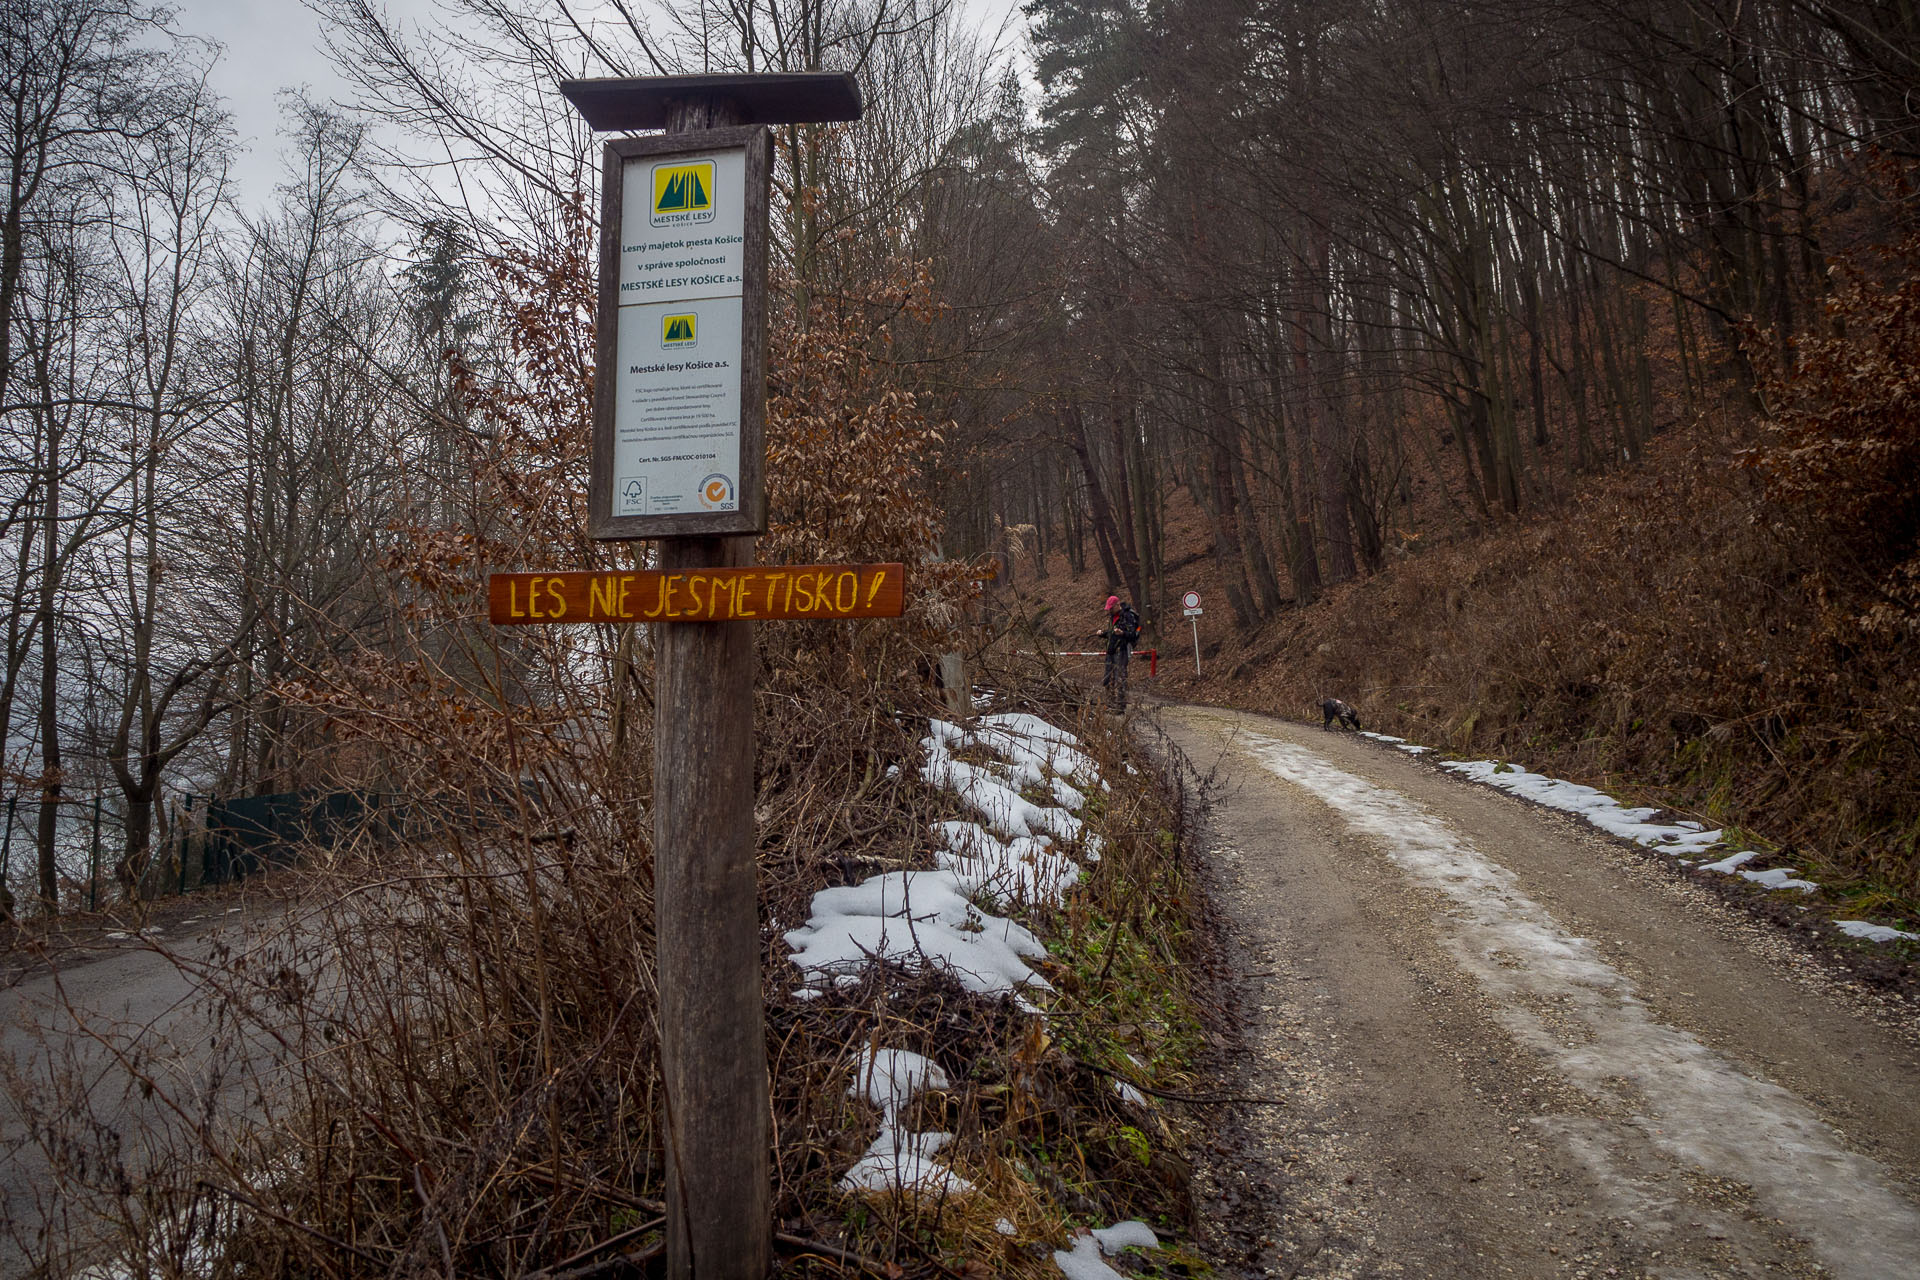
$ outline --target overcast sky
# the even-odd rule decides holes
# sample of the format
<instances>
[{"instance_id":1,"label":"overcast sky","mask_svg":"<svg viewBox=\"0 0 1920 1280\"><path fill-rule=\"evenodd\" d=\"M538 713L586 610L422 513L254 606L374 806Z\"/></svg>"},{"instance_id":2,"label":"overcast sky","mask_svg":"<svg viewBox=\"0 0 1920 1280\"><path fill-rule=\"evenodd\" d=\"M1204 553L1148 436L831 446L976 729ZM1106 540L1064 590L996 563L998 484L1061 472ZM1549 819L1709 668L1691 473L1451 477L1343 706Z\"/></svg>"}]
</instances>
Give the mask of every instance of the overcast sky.
<instances>
[{"instance_id":1,"label":"overcast sky","mask_svg":"<svg viewBox=\"0 0 1920 1280\"><path fill-rule=\"evenodd\" d=\"M220 41L227 48L214 72L213 83L233 115L243 151L236 170L238 199L244 208L256 209L271 198L274 185L285 178L279 156L279 90L305 86L315 99L325 102L344 98L349 90L329 62L320 39L317 18L297 0L173 0L179 31ZM1005 20L1017 24L1013 38L1019 43L1026 19L1017 11L1021 0L958 0L967 22L997 30ZM436 22L434 0L385 0L384 8L407 24Z\"/></svg>"}]
</instances>

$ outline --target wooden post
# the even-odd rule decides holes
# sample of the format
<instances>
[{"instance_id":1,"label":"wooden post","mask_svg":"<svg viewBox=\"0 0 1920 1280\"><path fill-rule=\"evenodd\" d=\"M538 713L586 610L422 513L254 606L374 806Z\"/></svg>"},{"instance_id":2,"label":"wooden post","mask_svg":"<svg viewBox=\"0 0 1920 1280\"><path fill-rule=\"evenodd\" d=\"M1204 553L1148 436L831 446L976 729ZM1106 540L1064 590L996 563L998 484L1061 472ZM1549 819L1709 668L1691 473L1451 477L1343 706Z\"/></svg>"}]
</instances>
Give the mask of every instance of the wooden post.
<instances>
[{"instance_id":1,"label":"wooden post","mask_svg":"<svg viewBox=\"0 0 1920 1280\"><path fill-rule=\"evenodd\" d=\"M666 1245L669 1280L755 1280L768 1274L772 1259L770 1111L757 907L753 703L753 624L732 622L656 624L654 831L657 964L668 1172ZM752 536L662 539L657 545L664 571L751 565L756 541ZM694 97L669 106L668 134L743 123L726 99ZM748 279L747 290L763 289L763 281Z\"/></svg>"},{"instance_id":2,"label":"wooden post","mask_svg":"<svg viewBox=\"0 0 1920 1280\"><path fill-rule=\"evenodd\" d=\"M755 532L764 530L765 204L771 154L765 132L745 126L859 118L861 97L851 75L778 73L562 82L561 90L594 128L609 131L665 128L665 137L611 142L605 152L591 531L596 540L658 538L660 568L667 572L746 567L754 560ZM667 1179L666 1274L676 1280L761 1280L772 1264L771 1125L757 911L753 711L754 655L750 621L681 621L657 623L653 810L657 957ZM741 215L737 276L712 261L731 256L717 231L704 240L687 276L623 278L626 159L676 153L735 152L744 166L744 189L727 195ZM739 377L737 472L716 445L712 473L689 489L684 476L638 465L686 460L634 457L632 444L620 445L619 405L632 413L663 375L730 367L720 344L683 361L678 353L705 333L727 335L726 307L700 308L735 296L685 291L739 285L737 373L699 376L710 382ZM698 206L720 204L716 186L703 195L699 179L657 168L647 215L637 221L636 263L682 266L659 254L683 248L663 227L694 226ZM631 330L632 359L619 358L623 311L651 317L651 298L700 314L659 316L660 331ZM719 182L718 162L699 161L707 179Z\"/></svg>"},{"instance_id":3,"label":"wooden post","mask_svg":"<svg viewBox=\"0 0 1920 1280\"><path fill-rule=\"evenodd\" d=\"M657 962L668 1168L667 1223L668 1276L676 1278L764 1277L771 1263L770 1114L755 871L753 680L753 623L731 622L656 624L654 827ZM660 544L661 567L668 571L751 563L753 537L667 540Z\"/></svg>"},{"instance_id":4,"label":"wooden post","mask_svg":"<svg viewBox=\"0 0 1920 1280\"><path fill-rule=\"evenodd\" d=\"M956 650L940 654L938 668L944 702L949 715L955 719L963 721L972 716L971 692L964 655Z\"/></svg>"}]
</instances>

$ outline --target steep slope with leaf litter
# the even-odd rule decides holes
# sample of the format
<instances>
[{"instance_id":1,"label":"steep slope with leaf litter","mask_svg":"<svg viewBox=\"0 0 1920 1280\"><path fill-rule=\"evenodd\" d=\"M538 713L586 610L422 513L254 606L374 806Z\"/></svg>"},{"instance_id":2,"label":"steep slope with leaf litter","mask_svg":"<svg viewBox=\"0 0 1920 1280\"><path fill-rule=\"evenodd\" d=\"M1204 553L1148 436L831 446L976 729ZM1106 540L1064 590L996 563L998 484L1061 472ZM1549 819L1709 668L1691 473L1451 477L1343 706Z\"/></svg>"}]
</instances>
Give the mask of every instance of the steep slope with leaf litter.
<instances>
[{"instance_id":1,"label":"steep slope with leaf litter","mask_svg":"<svg viewBox=\"0 0 1920 1280\"><path fill-rule=\"evenodd\" d=\"M383 623L354 634L351 659L307 672L279 692L312 723L316 777L405 797L404 816L349 847L312 851L307 869L284 882L296 921L206 974L222 1024L243 1026L272 1053L210 1062L204 1093L151 1088L153 1123L138 1130L91 1122L87 1093L50 1086L42 1099L69 1232L32 1250L57 1275L81 1252L118 1254L132 1275L616 1274L658 1254L662 1186L651 898L651 659L644 630L571 627L499 633L481 621L489 568L626 566L639 548L591 544L582 533L591 340L587 217L577 208L564 237L495 263L520 377L500 385L461 375L478 429L463 437L477 489L465 510L428 506L392 533ZM1146 1101L1143 1091L1180 1092L1201 1039L1184 965L1193 943L1181 799L1128 765L1129 743L1069 690L990 673L1002 709L1034 709L1070 732L1112 789L1081 794L1078 818L1104 854L1069 896L1028 915L1047 952L1029 961L1051 987L1045 1018L967 991L949 970L905 964L860 968L804 994L785 938L823 888L935 863L934 823L966 817L953 796L920 778L941 696L926 676L971 609L974 565L938 565L919 469L938 432L892 384L886 319L917 304L911 272L776 331L770 419L773 528L759 549L762 561L900 559L917 567L906 620L851 628L800 623L758 629L759 858L780 1243L789 1274L1048 1275L1071 1227L1145 1216L1177 1238L1188 1234L1182 1118ZM940 1160L974 1189L960 1196L849 1192L840 1183L872 1140L875 1118L855 1070L878 1046L917 1050L948 1080L887 1119L957 1135ZM1028 779L1026 802L1056 803L1064 792Z\"/></svg>"}]
</instances>

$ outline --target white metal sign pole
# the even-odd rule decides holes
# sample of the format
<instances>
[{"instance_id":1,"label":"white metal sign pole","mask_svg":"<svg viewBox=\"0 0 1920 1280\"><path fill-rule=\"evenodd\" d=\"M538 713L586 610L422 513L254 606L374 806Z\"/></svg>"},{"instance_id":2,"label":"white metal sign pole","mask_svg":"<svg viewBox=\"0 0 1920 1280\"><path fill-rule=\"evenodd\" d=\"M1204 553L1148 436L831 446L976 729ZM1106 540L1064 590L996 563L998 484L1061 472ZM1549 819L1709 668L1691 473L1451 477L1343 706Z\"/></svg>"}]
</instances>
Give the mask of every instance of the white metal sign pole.
<instances>
[{"instance_id":1,"label":"white metal sign pole","mask_svg":"<svg viewBox=\"0 0 1920 1280\"><path fill-rule=\"evenodd\" d=\"M1200 598L1197 592L1189 591L1183 595L1184 611L1192 629L1196 675L1198 677L1201 673L1200 651L1197 634L1197 619L1202 613Z\"/></svg>"}]
</instances>

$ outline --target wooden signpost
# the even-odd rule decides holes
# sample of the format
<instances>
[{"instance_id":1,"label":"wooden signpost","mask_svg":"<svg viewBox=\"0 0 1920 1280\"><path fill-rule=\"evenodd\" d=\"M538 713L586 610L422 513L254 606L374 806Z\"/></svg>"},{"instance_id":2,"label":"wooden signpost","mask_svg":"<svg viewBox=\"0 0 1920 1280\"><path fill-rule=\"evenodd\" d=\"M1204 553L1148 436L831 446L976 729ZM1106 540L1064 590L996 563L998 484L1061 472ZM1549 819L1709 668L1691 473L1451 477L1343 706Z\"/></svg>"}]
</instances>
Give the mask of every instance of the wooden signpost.
<instances>
[{"instance_id":1,"label":"wooden signpost","mask_svg":"<svg viewBox=\"0 0 1920 1280\"><path fill-rule=\"evenodd\" d=\"M862 113L859 89L851 74L699 75L563 82L560 90L597 131L665 130L660 136L611 140L604 149L590 529L597 540L659 539L655 571L496 573L489 581L491 621L504 625L655 622L654 878L667 1179L666 1264L674 1279L753 1280L768 1274L772 1254L770 1116L755 873L752 620L900 617L904 606L904 565L753 566L754 535L764 531L767 203L772 161L767 124L855 120Z\"/></svg>"},{"instance_id":2,"label":"wooden signpost","mask_svg":"<svg viewBox=\"0 0 1920 1280\"><path fill-rule=\"evenodd\" d=\"M904 607L904 565L891 563L858 565L763 566L679 571L581 572L498 574L490 576L490 621L501 625L570 622L708 622L746 620L814 620L900 617Z\"/></svg>"}]
</instances>

